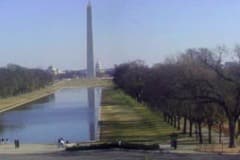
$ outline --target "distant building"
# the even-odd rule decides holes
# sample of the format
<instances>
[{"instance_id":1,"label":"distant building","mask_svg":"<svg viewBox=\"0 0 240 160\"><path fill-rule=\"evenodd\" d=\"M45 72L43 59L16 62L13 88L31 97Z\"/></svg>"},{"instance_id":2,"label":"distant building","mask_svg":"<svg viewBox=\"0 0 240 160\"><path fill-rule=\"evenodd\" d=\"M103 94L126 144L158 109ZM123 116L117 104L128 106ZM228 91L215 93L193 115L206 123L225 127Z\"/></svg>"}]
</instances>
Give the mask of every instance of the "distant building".
<instances>
[{"instance_id":1,"label":"distant building","mask_svg":"<svg viewBox=\"0 0 240 160\"><path fill-rule=\"evenodd\" d=\"M48 72L54 75L57 75L65 73L65 72L59 70L59 69L52 66L49 66L47 70Z\"/></svg>"},{"instance_id":2,"label":"distant building","mask_svg":"<svg viewBox=\"0 0 240 160\"><path fill-rule=\"evenodd\" d=\"M99 73L104 73L104 69L103 69L101 64L100 61L98 61L97 60L96 65L95 69L96 67L96 71L97 75Z\"/></svg>"}]
</instances>

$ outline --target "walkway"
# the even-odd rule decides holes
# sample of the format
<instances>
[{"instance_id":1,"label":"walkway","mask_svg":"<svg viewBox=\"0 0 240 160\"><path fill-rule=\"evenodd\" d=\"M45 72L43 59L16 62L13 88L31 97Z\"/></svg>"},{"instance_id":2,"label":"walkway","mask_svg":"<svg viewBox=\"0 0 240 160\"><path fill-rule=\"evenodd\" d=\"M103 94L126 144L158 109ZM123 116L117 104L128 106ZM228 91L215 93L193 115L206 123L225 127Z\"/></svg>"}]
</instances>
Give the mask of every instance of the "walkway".
<instances>
[{"instance_id":1,"label":"walkway","mask_svg":"<svg viewBox=\"0 0 240 160\"><path fill-rule=\"evenodd\" d=\"M15 155L1 155L1 159L8 160L33 160L31 159L38 160L70 160L77 160L81 159L86 160L96 160L94 159L101 160L234 160L239 159L239 155L229 155L207 154L186 154L164 153L156 152L134 151L128 151L112 150L104 151L98 150L100 151L93 151L71 152L64 152L44 154L37 154Z\"/></svg>"},{"instance_id":2,"label":"walkway","mask_svg":"<svg viewBox=\"0 0 240 160\"><path fill-rule=\"evenodd\" d=\"M20 148L16 149L15 148L14 144L1 144L0 147L0 154L37 154L44 153L44 154L48 153L52 153L57 152L65 150L61 148L56 147L58 146L57 145L53 145L37 144L20 144Z\"/></svg>"}]
</instances>

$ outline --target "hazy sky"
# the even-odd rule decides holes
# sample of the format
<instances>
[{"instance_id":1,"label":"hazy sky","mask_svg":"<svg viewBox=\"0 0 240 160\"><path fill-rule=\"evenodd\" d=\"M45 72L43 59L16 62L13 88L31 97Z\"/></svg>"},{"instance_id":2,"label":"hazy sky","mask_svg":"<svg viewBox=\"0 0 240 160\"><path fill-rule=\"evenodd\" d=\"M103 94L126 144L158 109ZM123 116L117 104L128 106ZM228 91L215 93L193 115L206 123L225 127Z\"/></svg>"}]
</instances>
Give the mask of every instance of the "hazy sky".
<instances>
[{"instance_id":1,"label":"hazy sky","mask_svg":"<svg viewBox=\"0 0 240 160\"><path fill-rule=\"evenodd\" d=\"M217 45L225 44L231 47L237 43L240 43L240 0L92 0L95 54L95 59L100 60L104 67L111 67L115 64L137 59L145 60L146 64L151 64L163 61L166 57L174 55L190 47L208 47L213 48ZM87 0L0 0L0 67L9 63L18 64L29 67L38 67L45 68L51 64L61 69L81 69L86 67L86 6Z\"/></svg>"}]
</instances>

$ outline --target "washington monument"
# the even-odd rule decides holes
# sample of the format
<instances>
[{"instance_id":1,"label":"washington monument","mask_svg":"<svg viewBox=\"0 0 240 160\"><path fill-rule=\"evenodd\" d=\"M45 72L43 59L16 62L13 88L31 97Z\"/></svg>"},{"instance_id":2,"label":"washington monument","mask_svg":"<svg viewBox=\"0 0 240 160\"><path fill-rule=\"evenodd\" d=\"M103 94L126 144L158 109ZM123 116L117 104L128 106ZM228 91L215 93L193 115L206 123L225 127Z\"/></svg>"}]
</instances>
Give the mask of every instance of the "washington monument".
<instances>
[{"instance_id":1,"label":"washington monument","mask_svg":"<svg viewBox=\"0 0 240 160\"><path fill-rule=\"evenodd\" d=\"M93 37L92 24L92 9L91 4L92 3L88 2L87 7L87 78L95 78L96 74L95 72L94 57L93 41Z\"/></svg>"}]
</instances>

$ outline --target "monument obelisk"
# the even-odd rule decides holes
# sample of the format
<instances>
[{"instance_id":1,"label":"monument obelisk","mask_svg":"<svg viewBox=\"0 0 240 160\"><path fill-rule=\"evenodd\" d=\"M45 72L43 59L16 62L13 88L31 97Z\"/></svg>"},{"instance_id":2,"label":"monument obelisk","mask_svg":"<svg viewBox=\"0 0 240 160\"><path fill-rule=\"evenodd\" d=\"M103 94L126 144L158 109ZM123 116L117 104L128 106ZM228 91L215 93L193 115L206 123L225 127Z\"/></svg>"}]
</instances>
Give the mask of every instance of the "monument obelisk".
<instances>
[{"instance_id":1,"label":"monument obelisk","mask_svg":"<svg viewBox=\"0 0 240 160\"><path fill-rule=\"evenodd\" d=\"M95 72L94 57L93 41L93 37L92 24L92 9L91 4L92 3L88 2L87 7L87 78L95 78L96 74Z\"/></svg>"}]
</instances>

